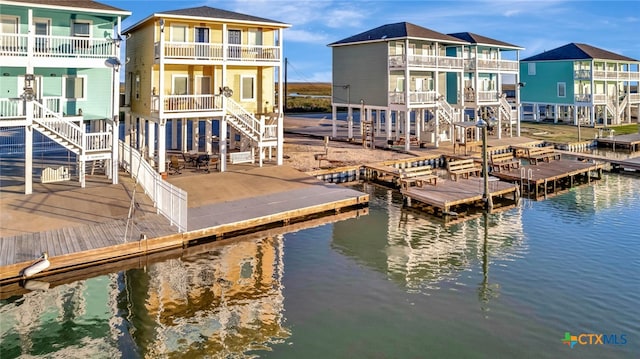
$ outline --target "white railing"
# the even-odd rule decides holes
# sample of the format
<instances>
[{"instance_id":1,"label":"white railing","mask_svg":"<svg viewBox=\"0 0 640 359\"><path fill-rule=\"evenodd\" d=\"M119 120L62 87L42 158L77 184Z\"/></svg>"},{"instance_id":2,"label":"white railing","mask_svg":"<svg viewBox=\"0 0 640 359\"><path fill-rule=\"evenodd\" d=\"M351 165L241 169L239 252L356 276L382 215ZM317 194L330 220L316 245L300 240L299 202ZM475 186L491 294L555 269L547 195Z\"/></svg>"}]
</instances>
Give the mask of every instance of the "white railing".
<instances>
[{"instance_id":1,"label":"white railing","mask_svg":"<svg viewBox=\"0 0 640 359\"><path fill-rule=\"evenodd\" d=\"M0 56L26 56L28 47L27 45L28 41L28 36L24 34L0 33Z\"/></svg>"},{"instance_id":2,"label":"white railing","mask_svg":"<svg viewBox=\"0 0 640 359\"><path fill-rule=\"evenodd\" d=\"M578 70L574 70L574 78L577 79L590 79L591 77L591 71L587 69L580 69Z\"/></svg>"},{"instance_id":3,"label":"white railing","mask_svg":"<svg viewBox=\"0 0 640 359\"><path fill-rule=\"evenodd\" d=\"M159 213L169 220L171 224L177 227L179 232L186 232L188 223L187 196L187 192L163 180L153 167L143 159L140 153L123 142L119 140L119 162L122 168L129 172L134 179L141 185L146 195L150 197Z\"/></svg>"},{"instance_id":4,"label":"white railing","mask_svg":"<svg viewBox=\"0 0 640 359\"><path fill-rule=\"evenodd\" d=\"M455 120L455 116L453 107L443 98L445 97L440 97L438 100L438 107L437 112L442 116L440 117L444 118L447 123L452 124Z\"/></svg>"},{"instance_id":5,"label":"white railing","mask_svg":"<svg viewBox=\"0 0 640 359\"><path fill-rule=\"evenodd\" d=\"M628 96L629 98L629 102L633 103L637 103L640 102L640 94L638 93L633 93L635 94L629 94Z\"/></svg>"},{"instance_id":6,"label":"white railing","mask_svg":"<svg viewBox=\"0 0 640 359\"><path fill-rule=\"evenodd\" d=\"M112 134L109 132L99 132L95 133L85 133L84 149L87 153L90 152L103 151L110 150L112 146Z\"/></svg>"},{"instance_id":7,"label":"white railing","mask_svg":"<svg viewBox=\"0 0 640 359\"><path fill-rule=\"evenodd\" d=\"M437 91L411 91L409 94L409 100L410 104L420 104L435 103L437 99Z\"/></svg>"},{"instance_id":8,"label":"white railing","mask_svg":"<svg viewBox=\"0 0 640 359\"><path fill-rule=\"evenodd\" d=\"M183 112L206 111L214 111L223 109L221 95L204 94L202 95L167 95L163 96L164 102L164 112L168 113ZM159 96L152 96L152 111L157 112L159 111L159 102L160 104Z\"/></svg>"},{"instance_id":9,"label":"white railing","mask_svg":"<svg viewBox=\"0 0 640 359\"><path fill-rule=\"evenodd\" d=\"M499 95L498 92L494 91L477 91L478 101L490 102L497 101Z\"/></svg>"},{"instance_id":10,"label":"white railing","mask_svg":"<svg viewBox=\"0 0 640 359\"><path fill-rule=\"evenodd\" d=\"M480 70L501 70L514 71L518 71L518 61L509 60L489 59L477 59L477 68ZM475 61L473 58L467 61ZM470 68L474 66L469 66Z\"/></svg>"},{"instance_id":11,"label":"white railing","mask_svg":"<svg viewBox=\"0 0 640 359\"><path fill-rule=\"evenodd\" d=\"M228 114L237 121L232 121L236 128L251 138L255 141L260 141L263 135L263 131L262 130L264 126L262 122L254 117L252 114L247 111L239 104L230 98L224 97L226 104L226 109Z\"/></svg>"},{"instance_id":12,"label":"white railing","mask_svg":"<svg viewBox=\"0 0 640 359\"><path fill-rule=\"evenodd\" d=\"M463 58L446 56L416 55L408 55L408 65L412 67L429 67L453 69L462 69L464 64ZM404 67L406 66L404 55L389 55L389 66L393 68Z\"/></svg>"},{"instance_id":13,"label":"white railing","mask_svg":"<svg viewBox=\"0 0 640 359\"><path fill-rule=\"evenodd\" d=\"M106 58L120 55L116 53L116 47L113 40L104 38L73 37L67 36L57 36L35 35L30 43L28 34L0 34L0 56L26 56L30 51L36 57L70 57L93 58Z\"/></svg>"},{"instance_id":14,"label":"white railing","mask_svg":"<svg viewBox=\"0 0 640 359\"><path fill-rule=\"evenodd\" d=\"M277 125L265 125L264 127L264 131L263 140L273 140L277 139Z\"/></svg>"},{"instance_id":15,"label":"white railing","mask_svg":"<svg viewBox=\"0 0 640 359\"><path fill-rule=\"evenodd\" d=\"M405 104L405 93L400 91L391 91L388 93L389 99L389 103L394 104Z\"/></svg>"},{"instance_id":16,"label":"white railing","mask_svg":"<svg viewBox=\"0 0 640 359\"><path fill-rule=\"evenodd\" d=\"M606 94L592 94L594 104L604 104L607 102L607 98Z\"/></svg>"},{"instance_id":17,"label":"white railing","mask_svg":"<svg viewBox=\"0 0 640 359\"><path fill-rule=\"evenodd\" d=\"M247 61L251 62L270 61L280 61L280 48L277 46L253 45L226 45L219 43L178 42L164 42L164 55L165 59L185 59L208 60L214 60L221 61L225 59L233 61ZM160 43L156 42L154 45L156 59L160 54Z\"/></svg>"},{"instance_id":18,"label":"white railing","mask_svg":"<svg viewBox=\"0 0 640 359\"><path fill-rule=\"evenodd\" d=\"M591 103L592 95L590 94L577 94L574 96L575 102Z\"/></svg>"},{"instance_id":19,"label":"white railing","mask_svg":"<svg viewBox=\"0 0 640 359\"><path fill-rule=\"evenodd\" d=\"M63 119L57 114L48 109L36 101L32 101L34 108L34 123L38 124L52 133L70 143L77 148L82 148L84 132L81 127L74 123Z\"/></svg>"},{"instance_id":20,"label":"white railing","mask_svg":"<svg viewBox=\"0 0 640 359\"><path fill-rule=\"evenodd\" d=\"M34 56L41 57L72 57L95 58L105 58L113 56L120 56L116 54L114 41L110 39L100 38L77 37L59 36L47 36L35 35L35 43L32 47L34 50Z\"/></svg>"},{"instance_id":21,"label":"white railing","mask_svg":"<svg viewBox=\"0 0 640 359\"><path fill-rule=\"evenodd\" d=\"M17 118L25 116L24 109L24 101L18 98L0 98L0 118Z\"/></svg>"}]
</instances>

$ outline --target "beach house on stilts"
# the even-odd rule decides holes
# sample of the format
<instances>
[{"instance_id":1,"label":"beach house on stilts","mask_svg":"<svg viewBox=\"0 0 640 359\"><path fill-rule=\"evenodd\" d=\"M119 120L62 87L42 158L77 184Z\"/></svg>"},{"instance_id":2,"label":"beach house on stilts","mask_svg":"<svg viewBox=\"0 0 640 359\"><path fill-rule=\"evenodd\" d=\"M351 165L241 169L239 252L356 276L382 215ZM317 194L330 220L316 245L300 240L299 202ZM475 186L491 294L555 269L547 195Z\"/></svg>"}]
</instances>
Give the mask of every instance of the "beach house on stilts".
<instances>
[{"instance_id":1,"label":"beach house on stilts","mask_svg":"<svg viewBox=\"0 0 640 359\"><path fill-rule=\"evenodd\" d=\"M521 99L525 118L536 122L543 121L561 122L575 125L602 126L632 123L632 117L637 116L640 111L640 95L637 90L640 79L640 61L586 44L578 43L572 43L520 60L520 80L526 83L526 87L522 88Z\"/></svg>"},{"instance_id":2,"label":"beach house on stilts","mask_svg":"<svg viewBox=\"0 0 640 359\"><path fill-rule=\"evenodd\" d=\"M283 30L291 25L254 16L203 6L156 13L149 16L125 30L127 63L125 81L124 111L125 115L125 141L139 150L160 173L167 171L168 152L174 151L186 155L205 155L218 159L218 170L225 171L228 163L249 162L262 164L275 154L277 164L281 166L283 159L283 130L282 125L283 89Z\"/></svg>"},{"instance_id":3,"label":"beach house on stilts","mask_svg":"<svg viewBox=\"0 0 640 359\"><path fill-rule=\"evenodd\" d=\"M12 1L0 0L0 89L0 149L3 156L24 156L24 172L25 194L33 193L33 175L39 175L42 183L75 179L84 187L88 166L99 166L113 183L117 183L118 145L118 89L120 65L119 57L121 20L129 16L130 12L94 1L77 0L55 1L42 0ZM51 153L60 154L58 160L50 158ZM34 159L44 159L35 167ZM54 166L44 168L44 162Z\"/></svg>"},{"instance_id":4,"label":"beach house on stilts","mask_svg":"<svg viewBox=\"0 0 640 359\"><path fill-rule=\"evenodd\" d=\"M454 122L462 121L461 97L457 92L462 86L464 65L462 48L469 43L463 40L406 22L401 22L381 26L329 44L332 49L333 72L332 81L333 136L336 136L337 109L346 109L349 134L349 139L353 138L353 109L360 111L360 121L362 125L363 138L385 135L388 141L404 142L405 149L409 150L411 143L432 143L438 146L441 141L451 141L454 133Z\"/></svg>"},{"instance_id":5,"label":"beach house on stilts","mask_svg":"<svg viewBox=\"0 0 640 359\"><path fill-rule=\"evenodd\" d=\"M520 136L519 105L519 98L520 88L523 84L519 79L519 52L523 48L505 42L469 32L451 33L449 35L465 41L470 44L463 47L464 66L463 93L461 104L469 118L475 119L479 117L490 122L491 127L496 127L503 130L508 136L514 136L514 125L516 129L515 136ZM509 101L502 87L508 83L514 85L514 97ZM497 138L502 137L502 130L495 131Z\"/></svg>"}]
</instances>

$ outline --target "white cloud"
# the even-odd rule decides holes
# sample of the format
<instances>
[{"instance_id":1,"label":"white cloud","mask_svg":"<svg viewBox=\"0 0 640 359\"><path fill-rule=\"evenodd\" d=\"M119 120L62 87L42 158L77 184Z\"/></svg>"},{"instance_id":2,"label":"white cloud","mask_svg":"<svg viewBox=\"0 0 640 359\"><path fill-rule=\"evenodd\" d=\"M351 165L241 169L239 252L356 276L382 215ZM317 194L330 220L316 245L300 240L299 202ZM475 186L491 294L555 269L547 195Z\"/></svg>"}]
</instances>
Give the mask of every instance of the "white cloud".
<instances>
[{"instance_id":1,"label":"white cloud","mask_svg":"<svg viewBox=\"0 0 640 359\"><path fill-rule=\"evenodd\" d=\"M298 30L294 28L288 28L290 29L285 29L284 36L285 41L312 43L318 43L325 44L331 41L326 34L317 32L317 31Z\"/></svg>"}]
</instances>

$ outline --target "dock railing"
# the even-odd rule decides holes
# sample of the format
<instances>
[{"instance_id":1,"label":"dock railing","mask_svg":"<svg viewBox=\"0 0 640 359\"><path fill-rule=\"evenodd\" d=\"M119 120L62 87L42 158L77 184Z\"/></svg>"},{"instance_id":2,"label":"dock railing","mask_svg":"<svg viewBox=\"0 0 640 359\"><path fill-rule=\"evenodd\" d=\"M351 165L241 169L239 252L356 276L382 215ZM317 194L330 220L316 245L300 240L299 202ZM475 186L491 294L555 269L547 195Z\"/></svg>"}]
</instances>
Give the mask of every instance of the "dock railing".
<instances>
[{"instance_id":1,"label":"dock railing","mask_svg":"<svg viewBox=\"0 0 640 359\"><path fill-rule=\"evenodd\" d=\"M119 159L120 165L136 179L146 193L152 200L157 211L169 220L172 225L176 225L180 232L185 232L187 228L187 192L163 180L160 174L147 162L144 159L140 153L122 141L119 141Z\"/></svg>"}]
</instances>

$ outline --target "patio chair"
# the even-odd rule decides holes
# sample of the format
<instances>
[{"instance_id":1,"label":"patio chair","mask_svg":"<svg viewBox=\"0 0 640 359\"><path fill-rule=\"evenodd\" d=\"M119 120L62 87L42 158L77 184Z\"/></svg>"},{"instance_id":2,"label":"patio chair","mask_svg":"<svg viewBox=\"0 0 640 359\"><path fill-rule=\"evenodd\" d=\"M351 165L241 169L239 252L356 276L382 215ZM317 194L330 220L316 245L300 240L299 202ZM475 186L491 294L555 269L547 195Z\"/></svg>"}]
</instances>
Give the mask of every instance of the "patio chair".
<instances>
[{"instance_id":1,"label":"patio chair","mask_svg":"<svg viewBox=\"0 0 640 359\"><path fill-rule=\"evenodd\" d=\"M196 158L195 158L188 153L183 152L182 155L185 166L188 164L192 166L195 166L196 160Z\"/></svg>"},{"instance_id":2,"label":"patio chair","mask_svg":"<svg viewBox=\"0 0 640 359\"><path fill-rule=\"evenodd\" d=\"M184 164L179 162L178 157L174 155L172 155L170 159L170 160L168 168L170 174L181 174L181 170L185 168Z\"/></svg>"},{"instance_id":3,"label":"patio chair","mask_svg":"<svg viewBox=\"0 0 640 359\"><path fill-rule=\"evenodd\" d=\"M210 160L210 156L207 154L202 154L197 157L196 162L196 170L200 170L201 169L207 172L207 174L210 170L209 168Z\"/></svg>"}]
</instances>

